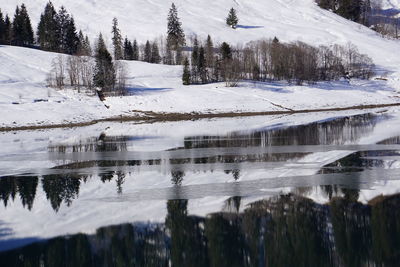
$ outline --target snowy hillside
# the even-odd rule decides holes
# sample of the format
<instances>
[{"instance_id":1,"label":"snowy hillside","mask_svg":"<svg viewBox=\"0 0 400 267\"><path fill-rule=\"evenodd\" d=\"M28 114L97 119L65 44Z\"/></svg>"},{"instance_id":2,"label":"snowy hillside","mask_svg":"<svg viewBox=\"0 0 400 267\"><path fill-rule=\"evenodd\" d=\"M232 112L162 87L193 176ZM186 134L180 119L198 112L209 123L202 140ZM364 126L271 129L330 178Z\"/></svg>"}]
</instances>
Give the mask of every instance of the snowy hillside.
<instances>
[{"instance_id":1,"label":"snowy hillside","mask_svg":"<svg viewBox=\"0 0 400 267\"><path fill-rule=\"evenodd\" d=\"M185 0L175 0L181 21L187 37L197 35L204 39L209 33L214 40L219 42L226 41L233 43L245 43L249 41L277 36L281 41L290 41L299 40L317 45L337 43L344 44L350 41L355 42L362 52L374 57L378 64L385 63L391 58L390 51L379 51L378 55L371 54L378 47L386 47L386 50L399 49L399 45L395 46L390 42L378 40L376 33L318 7L313 0L303 0L299 1L287 0L269 0L257 1L235 0L203 1ZM57 10L62 4L74 17L78 28L94 39L101 31L110 42L112 17L117 17L123 36L127 35L131 39L136 38L140 43L157 38L166 33L166 18L172 1L158 0L122 0L118 1L98 0L76 1L52 0ZM25 2L35 30L46 1L41 0L2 0L0 6L3 10L13 16L17 4ZM238 29L234 30L226 26L225 19L231 6L238 11L239 25ZM386 3L396 4L395 0L387 0Z\"/></svg>"},{"instance_id":2,"label":"snowy hillside","mask_svg":"<svg viewBox=\"0 0 400 267\"><path fill-rule=\"evenodd\" d=\"M400 9L400 1L398 0L376 0L375 2L381 3L380 4L382 9Z\"/></svg>"},{"instance_id":3,"label":"snowy hillside","mask_svg":"<svg viewBox=\"0 0 400 267\"><path fill-rule=\"evenodd\" d=\"M227 41L233 43L240 43L277 36L280 40L287 41L300 40L314 45L353 42L361 52L369 55L377 65L378 76L384 76L388 81L361 81L322 83L310 86L295 86L284 83L242 83L238 88L226 88L223 83L217 84L182 86L181 74L183 67L148 64L141 62L126 62L128 69L128 86L136 92L133 96L121 98L114 97L107 99L108 109L96 98L84 96L73 92L57 91L46 87L45 78L50 69L51 61L57 54L24 48L0 46L0 127L77 122L81 122L122 115L135 115L134 110L165 112L199 112L204 113L262 111L343 107L367 104L378 104L398 102L397 91L400 91L400 42L383 38L367 28L344 19L328 11L320 9L312 0L295 1L291 0L266 0L262 1L228 0L213 1L175 0L187 38L197 33L202 38L210 34L216 43ZM105 34L110 44L111 18L117 17L123 34L141 41L158 38L166 33L166 17L172 1L156 0L124 0L113 2L102 0L76 1L54 0L53 2L58 9L62 4L73 14L78 27L93 38L101 31ZM38 0L23 1L17 0L1 0L0 8L12 16L16 5L25 2L35 29L46 1ZM238 10L240 26L235 30L225 26L225 18L231 5Z\"/></svg>"}]
</instances>

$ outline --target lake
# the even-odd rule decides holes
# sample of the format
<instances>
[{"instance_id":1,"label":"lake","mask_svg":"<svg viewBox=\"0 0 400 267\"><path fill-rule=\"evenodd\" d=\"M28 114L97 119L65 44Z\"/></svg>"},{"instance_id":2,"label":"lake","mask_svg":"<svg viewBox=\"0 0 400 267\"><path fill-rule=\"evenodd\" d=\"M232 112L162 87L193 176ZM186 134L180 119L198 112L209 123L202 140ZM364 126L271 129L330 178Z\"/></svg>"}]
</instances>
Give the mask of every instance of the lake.
<instances>
[{"instance_id":1,"label":"lake","mask_svg":"<svg viewBox=\"0 0 400 267\"><path fill-rule=\"evenodd\" d=\"M287 115L150 123L101 123L85 127L0 133L0 266L376 266L394 266L400 261L400 116L395 109L388 110Z\"/></svg>"}]
</instances>

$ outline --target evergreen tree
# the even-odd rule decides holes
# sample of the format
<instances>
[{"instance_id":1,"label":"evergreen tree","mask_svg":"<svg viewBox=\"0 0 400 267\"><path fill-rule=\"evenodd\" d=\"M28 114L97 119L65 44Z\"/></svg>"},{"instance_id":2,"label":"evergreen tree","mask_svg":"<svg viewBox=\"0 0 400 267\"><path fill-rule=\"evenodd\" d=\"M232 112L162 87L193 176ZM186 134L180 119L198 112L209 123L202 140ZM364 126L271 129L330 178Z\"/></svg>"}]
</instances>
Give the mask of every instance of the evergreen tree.
<instances>
[{"instance_id":1,"label":"evergreen tree","mask_svg":"<svg viewBox=\"0 0 400 267\"><path fill-rule=\"evenodd\" d=\"M84 36L82 31L80 29L78 36L78 45L77 54L81 56L91 56L92 53L91 48L90 42L88 36Z\"/></svg>"},{"instance_id":2,"label":"evergreen tree","mask_svg":"<svg viewBox=\"0 0 400 267\"><path fill-rule=\"evenodd\" d=\"M108 51L101 33L98 39L95 58L96 58L96 63L94 75L94 85L106 91L110 91L114 89L115 84L116 80L116 75L114 65L112 61L112 56Z\"/></svg>"},{"instance_id":3,"label":"evergreen tree","mask_svg":"<svg viewBox=\"0 0 400 267\"><path fill-rule=\"evenodd\" d=\"M185 45L185 35L183 30L181 26L181 23L178 17L178 13L176 7L174 3L172 3L167 20L168 21L167 34L167 47L171 50L175 50L175 51L179 49Z\"/></svg>"},{"instance_id":4,"label":"evergreen tree","mask_svg":"<svg viewBox=\"0 0 400 267\"><path fill-rule=\"evenodd\" d=\"M139 60L139 50L138 45L136 39L135 39L133 43L133 55L132 60Z\"/></svg>"},{"instance_id":5,"label":"evergreen tree","mask_svg":"<svg viewBox=\"0 0 400 267\"><path fill-rule=\"evenodd\" d=\"M122 39L121 33L118 27L118 22L117 18L114 18L112 24L113 22L112 29L112 39L114 50L114 56L115 60L119 60L123 59Z\"/></svg>"},{"instance_id":6,"label":"evergreen tree","mask_svg":"<svg viewBox=\"0 0 400 267\"><path fill-rule=\"evenodd\" d=\"M214 63L214 48L212 40L210 36L211 35L208 35L206 43L205 52L206 62L206 66L210 68L213 67Z\"/></svg>"},{"instance_id":7,"label":"evergreen tree","mask_svg":"<svg viewBox=\"0 0 400 267\"><path fill-rule=\"evenodd\" d=\"M66 53L67 47L67 30L69 23L70 19L70 15L69 15L63 5L58 12L56 18L58 26L57 32L58 30L59 46L59 47L57 51L62 53Z\"/></svg>"},{"instance_id":8,"label":"evergreen tree","mask_svg":"<svg viewBox=\"0 0 400 267\"><path fill-rule=\"evenodd\" d=\"M185 57L184 62L183 74L182 77L183 85L190 85L191 78L191 74L189 68L189 61L187 57Z\"/></svg>"},{"instance_id":9,"label":"evergreen tree","mask_svg":"<svg viewBox=\"0 0 400 267\"><path fill-rule=\"evenodd\" d=\"M4 22L5 27L5 31L4 40L5 44L11 44L11 43L13 36L12 24L10 19L8 15L6 15Z\"/></svg>"},{"instance_id":10,"label":"evergreen tree","mask_svg":"<svg viewBox=\"0 0 400 267\"><path fill-rule=\"evenodd\" d=\"M38 42L42 49L52 51L58 51L60 44L60 35L59 37L60 32L57 13L52 3L48 2L45 7L44 11L41 15L37 31Z\"/></svg>"},{"instance_id":11,"label":"evergreen tree","mask_svg":"<svg viewBox=\"0 0 400 267\"><path fill-rule=\"evenodd\" d=\"M220 51L222 57L222 61L223 60L231 59L232 57L232 53L231 48L229 44L225 42L224 42L221 44Z\"/></svg>"},{"instance_id":12,"label":"evergreen tree","mask_svg":"<svg viewBox=\"0 0 400 267\"><path fill-rule=\"evenodd\" d=\"M24 4L22 4L20 9L18 6L17 6L12 27L13 31L13 44L19 46L23 46L32 45L34 40L33 36L33 32L29 16L26 8Z\"/></svg>"},{"instance_id":13,"label":"evergreen tree","mask_svg":"<svg viewBox=\"0 0 400 267\"><path fill-rule=\"evenodd\" d=\"M202 45L199 50L199 56L198 61L197 70L201 83L203 83L203 84L207 82L207 75L206 64L205 55L205 51Z\"/></svg>"},{"instance_id":14,"label":"evergreen tree","mask_svg":"<svg viewBox=\"0 0 400 267\"><path fill-rule=\"evenodd\" d=\"M5 25L5 23L3 15L1 11L1 8L0 11L0 44L4 44L5 43L4 39L6 30Z\"/></svg>"},{"instance_id":15,"label":"evergreen tree","mask_svg":"<svg viewBox=\"0 0 400 267\"><path fill-rule=\"evenodd\" d=\"M128 38L125 38L124 45L124 59L127 60L133 60L133 47L131 41L128 40Z\"/></svg>"},{"instance_id":16,"label":"evergreen tree","mask_svg":"<svg viewBox=\"0 0 400 267\"><path fill-rule=\"evenodd\" d=\"M199 47L197 37L195 37L193 44L193 46L191 58L192 72L191 70L192 75L191 76L193 83L197 83L198 81L198 71L199 53Z\"/></svg>"},{"instance_id":17,"label":"evergreen tree","mask_svg":"<svg viewBox=\"0 0 400 267\"><path fill-rule=\"evenodd\" d=\"M73 17L70 18L72 19L70 19L66 29L65 42L65 47L64 52L72 55L77 53L79 44L79 38L76 32L76 29Z\"/></svg>"},{"instance_id":18,"label":"evergreen tree","mask_svg":"<svg viewBox=\"0 0 400 267\"><path fill-rule=\"evenodd\" d=\"M146 62L149 62L150 64L151 60L151 45L149 41L147 39L146 45L145 43L144 54L144 59L142 59Z\"/></svg>"},{"instance_id":19,"label":"evergreen tree","mask_svg":"<svg viewBox=\"0 0 400 267\"><path fill-rule=\"evenodd\" d=\"M231 8L228 14L228 17L226 19L226 24L234 29L235 29L238 23L238 18L236 14L236 10L232 8Z\"/></svg>"},{"instance_id":20,"label":"evergreen tree","mask_svg":"<svg viewBox=\"0 0 400 267\"><path fill-rule=\"evenodd\" d=\"M86 34L85 39L84 46L86 54L85 52L86 57L87 56L91 56L92 54L92 50L90 41L88 36Z\"/></svg>"},{"instance_id":21,"label":"evergreen tree","mask_svg":"<svg viewBox=\"0 0 400 267\"><path fill-rule=\"evenodd\" d=\"M154 41L151 48L151 55L150 62L153 63L158 63L156 64L160 63L161 59L159 52L158 46L156 41Z\"/></svg>"}]
</instances>

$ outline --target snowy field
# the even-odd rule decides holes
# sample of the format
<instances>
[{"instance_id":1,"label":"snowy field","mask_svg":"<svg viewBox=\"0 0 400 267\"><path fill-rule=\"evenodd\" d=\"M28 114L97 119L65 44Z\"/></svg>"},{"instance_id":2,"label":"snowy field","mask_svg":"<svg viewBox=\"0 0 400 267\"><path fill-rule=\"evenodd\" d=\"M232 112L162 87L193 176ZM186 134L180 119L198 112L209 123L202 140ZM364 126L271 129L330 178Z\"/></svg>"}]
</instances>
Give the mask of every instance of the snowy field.
<instances>
[{"instance_id":1,"label":"snowy field","mask_svg":"<svg viewBox=\"0 0 400 267\"><path fill-rule=\"evenodd\" d=\"M128 97L113 97L107 99L108 110L96 97L90 97L71 91L58 91L46 87L46 77L51 67L51 61L57 54L16 47L0 46L0 127L9 127L87 122L92 120L120 116L137 116L136 111L216 113L223 112L271 111L283 110L346 107L357 105L394 103L399 102L398 95L400 88L400 42L382 38L376 33L358 24L349 21L317 7L313 0L294 1L290 0L240 1L223 0L214 2L177 0L176 2L183 26L188 39L196 33L202 39L209 33L217 44L224 41L241 45L249 41L277 36L282 41L303 41L313 45L354 43L362 53L368 54L376 64L377 77L387 79L364 81L357 80L320 83L309 86L294 86L283 82L269 83L241 83L237 88L227 88L223 83L217 84L182 86L181 77L182 67L149 64L141 62L126 62L128 70L128 86L135 94ZM101 31L109 40L112 17L117 17L123 34L142 42L148 39L152 40L164 35L166 31L166 18L171 2L159 0L155 1L139 0L132 1L124 0L113 3L103 0L78 2L56 0L52 2L58 7L62 4L73 14L79 28L93 38ZM44 1L33 0L26 3L34 28L45 5ZM226 26L224 21L228 10L232 6L237 10L241 26L234 30ZM16 5L24 1L4 0L0 5L2 10L12 15ZM396 1L385 1L386 5L396 5Z\"/></svg>"}]
</instances>

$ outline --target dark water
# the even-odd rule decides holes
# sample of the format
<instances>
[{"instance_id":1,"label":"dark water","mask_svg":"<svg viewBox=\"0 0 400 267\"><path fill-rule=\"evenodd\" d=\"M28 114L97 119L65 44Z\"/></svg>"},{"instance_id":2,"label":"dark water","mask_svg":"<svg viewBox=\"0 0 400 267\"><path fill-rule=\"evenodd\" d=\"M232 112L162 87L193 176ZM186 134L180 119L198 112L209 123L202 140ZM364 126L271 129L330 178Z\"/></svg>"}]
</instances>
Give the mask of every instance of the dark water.
<instances>
[{"instance_id":1,"label":"dark water","mask_svg":"<svg viewBox=\"0 0 400 267\"><path fill-rule=\"evenodd\" d=\"M184 134L178 138L172 134L140 135L128 134L110 135L105 131L91 137L85 137L67 142L44 141L45 147L39 148L40 152L12 153L0 156L1 162L9 167L3 169L3 173L14 173L0 177L0 201L3 205L0 214L0 266L398 266L400 259L400 199L399 164L400 138L393 134L381 135L376 131L384 127L395 127L391 117L383 114L364 114L314 122L298 126L287 126L280 124L252 129L235 130L225 134L203 135ZM37 165L21 169L12 167L14 163L31 161ZM146 151L146 144L164 144ZM45 167L44 162L52 162L51 167Z\"/></svg>"}]
</instances>

